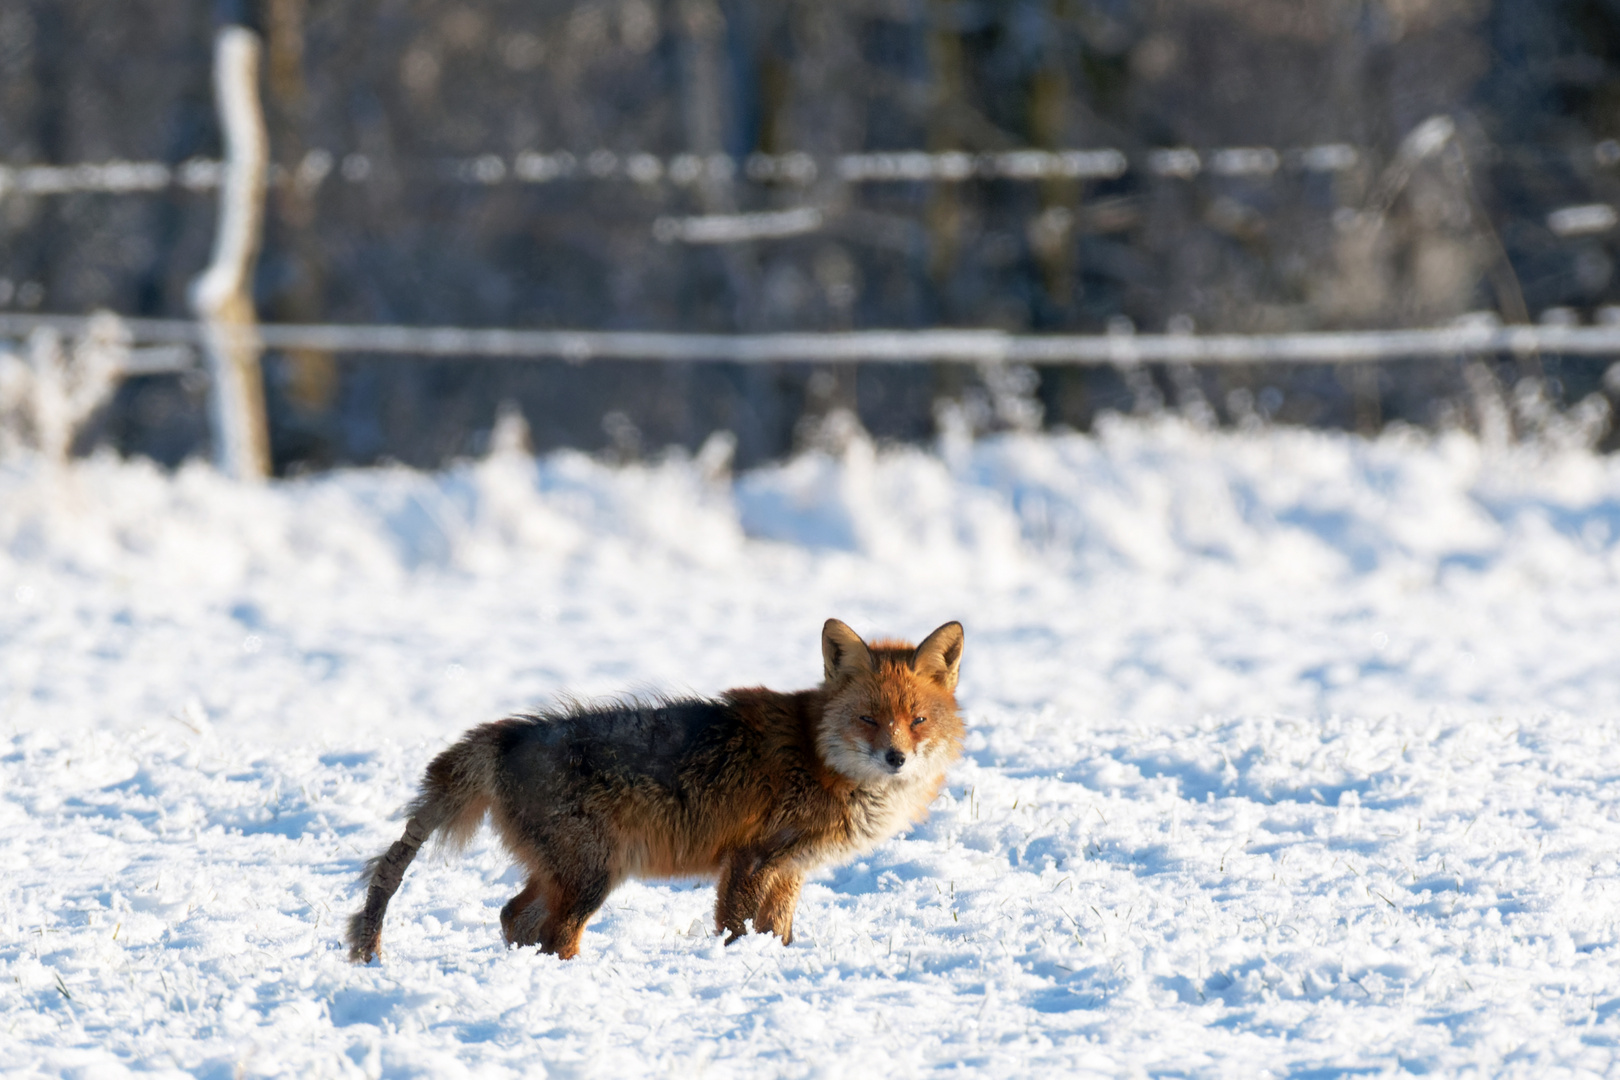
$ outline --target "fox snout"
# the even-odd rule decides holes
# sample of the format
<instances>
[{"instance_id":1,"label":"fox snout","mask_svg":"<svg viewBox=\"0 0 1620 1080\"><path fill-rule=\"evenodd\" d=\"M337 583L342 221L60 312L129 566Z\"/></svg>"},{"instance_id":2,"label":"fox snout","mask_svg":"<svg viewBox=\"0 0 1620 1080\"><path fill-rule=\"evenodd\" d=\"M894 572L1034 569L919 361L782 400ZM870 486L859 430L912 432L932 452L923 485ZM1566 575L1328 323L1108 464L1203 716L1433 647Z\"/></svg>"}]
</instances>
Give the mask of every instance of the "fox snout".
<instances>
[{"instance_id":1,"label":"fox snout","mask_svg":"<svg viewBox=\"0 0 1620 1080\"><path fill-rule=\"evenodd\" d=\"M900 774L909 760L915 758L920 747L913 741L905 740L903 733L891 730L886 731L880 730L870 733L873 737L864 749L881 775L896 776Z\"/></svg>"},{"instance_id":2,"label":"fox snout","mask_svg":"<svg viewBox=\"0 0 1620 1080\"><path fill-rule=\"evenodd\" d=\"M864 750L879 768L881 772L890 775L899 774L908 760L919 748L912 733L903 721L890 720L886 723L864 715L859 719L856 737L864 744Z\"/></svg>"}]
</instances>

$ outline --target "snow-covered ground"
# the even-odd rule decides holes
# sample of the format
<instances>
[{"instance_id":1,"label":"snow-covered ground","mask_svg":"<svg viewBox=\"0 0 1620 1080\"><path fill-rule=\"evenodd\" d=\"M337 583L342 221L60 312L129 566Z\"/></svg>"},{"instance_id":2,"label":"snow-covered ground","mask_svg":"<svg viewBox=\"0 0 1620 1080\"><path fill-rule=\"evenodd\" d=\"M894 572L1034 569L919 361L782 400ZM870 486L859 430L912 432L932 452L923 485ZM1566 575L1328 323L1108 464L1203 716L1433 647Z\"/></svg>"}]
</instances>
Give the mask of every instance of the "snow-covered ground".
<instances>
[{"instance_id":1,"label":"snow-covered ground","mask_svg":"<svg viewBox=\"0 0 1620 1080\"><path fill-rule=\"evenodd\" d=\"M1271 1075L1609 1073L1620 1059L1620 461L1550 448L1487 451L1466 436L1211 433L1169 421L1107 424L1097 436L1007 436L924 451L851 448L731 478L717 453L623 468L564 453L537 461L509 452L436 475L384 468L243 488L198 465L170 475L135 461L0 464L0 1070L9 1075L712 1075ZM711 887L634 883L613 894L573 963L501 947L496 912L520 883L486 837L459 859L419 858L389 912L382 965L350 967L338 942L361 862L391 842L422 765L467 726L565 693L807 686L819 678L818 631L829 615L866 632L916 636L953 617L968 630L961 693L972 734L930 822L806 887L792 947L756 937L724 949L710 933Z\"/></svg>"}]
</instances>

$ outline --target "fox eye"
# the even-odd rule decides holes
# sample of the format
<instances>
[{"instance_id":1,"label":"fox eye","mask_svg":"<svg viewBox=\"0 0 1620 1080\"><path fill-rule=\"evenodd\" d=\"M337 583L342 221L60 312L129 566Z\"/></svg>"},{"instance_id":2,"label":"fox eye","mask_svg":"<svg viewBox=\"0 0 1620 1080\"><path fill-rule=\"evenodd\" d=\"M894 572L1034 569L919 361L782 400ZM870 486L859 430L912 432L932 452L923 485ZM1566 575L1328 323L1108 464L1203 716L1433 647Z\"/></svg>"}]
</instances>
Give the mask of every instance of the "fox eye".
<instances>
[{"instance_id":1,"label":"fox eye","mask_svg":"<svg viewBox=\"0 0 1620 1080\"><path fill-rule=\"evenodd\" d=\"M916 716L911 722L911 726L914 728L922 724L927 720L927 716Z\"/></svg>"},{"instance_id":2,"label":"fox eye","mask_svg":"<svg viewBox=\"0 0 1620 1080\"><path fill-rule=\"evenodd\" d=\"M864 723L871 726L877 726L877 722L871 715L863 715L858 718L859 720Z\"/></svg>"}]
</instances>

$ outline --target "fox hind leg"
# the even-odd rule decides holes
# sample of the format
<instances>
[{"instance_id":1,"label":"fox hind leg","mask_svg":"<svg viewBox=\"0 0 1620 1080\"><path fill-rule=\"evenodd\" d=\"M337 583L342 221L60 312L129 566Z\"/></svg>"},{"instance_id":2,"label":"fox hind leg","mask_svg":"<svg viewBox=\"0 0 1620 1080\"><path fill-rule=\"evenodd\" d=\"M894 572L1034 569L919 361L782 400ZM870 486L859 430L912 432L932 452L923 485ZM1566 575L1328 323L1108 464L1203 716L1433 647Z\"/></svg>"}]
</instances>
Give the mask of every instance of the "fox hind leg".
<instances>
[{"instance_id":1,"label":"fox hind leg","mask_svg":"<svg viewBox=\"0 0 1620 1080\"><path fill-rule=\"evenodd\" d=\"M562 959L570 959L577 955L581 936L588 920L600 907L615 884L605 867L590 869L567 881L560 881L547 899L549 909L544 920L539 924L537 937L542 951L555 954Z\"/></svg>"},{"instance_id":2,"label":"fox hind leg","mask_svg":"<svg viewBox=\"0 0 1620 1080\"><path fill-rule=\"evenodd\" d=\"M519 947L537 944L540 939L540 923L547 911L543 883L537 874L530 878L523 890L509 901L501 910L500 919L504 938L508 945Z\"/></svg>"},{"instance_id":3,"label":"fox hind leg","mask_svg":"<svg viewBox=\"0 0 1620 1080\"><path fill-rule=\"evenodd\" d=\"M556 822L524 823L502 815L496 819L507 849L530 871L525 887L501 909L501 926L506 941L513 946L539 945L541 951L567 959L575 957L586 924L622 877L611 868L612 846L606 835L606 823L577 817L560 827Z\"/></svg>"}]
</instances>

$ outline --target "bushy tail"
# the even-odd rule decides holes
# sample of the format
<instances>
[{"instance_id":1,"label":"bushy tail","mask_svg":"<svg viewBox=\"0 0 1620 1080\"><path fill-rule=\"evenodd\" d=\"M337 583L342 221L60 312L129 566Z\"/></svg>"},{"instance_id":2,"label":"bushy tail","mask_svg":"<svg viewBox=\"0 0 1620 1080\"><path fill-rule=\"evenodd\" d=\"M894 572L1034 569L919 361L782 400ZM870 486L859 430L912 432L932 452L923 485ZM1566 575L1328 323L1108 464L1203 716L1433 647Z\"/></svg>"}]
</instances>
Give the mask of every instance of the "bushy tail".
<instances>
[{"instance_id":1,"label":"bushy tail","mask_svg":"<svg viewBox=\"0 0 1620 1080\"><path fill-rule=\"evenodd\" d=\"M419 794L408 807L408 819L403 835L384 854L368 862L365 876L368 886L365 904L349 921L347 936L352 963L369 963L379 955L382 924L388 903L401 884L404 873L423 844L438 832L450 843L464 843L478 827L492 802L503 729L522 720L508 720L477 727L428 764Z\"/></svg>"}]
</instances>

